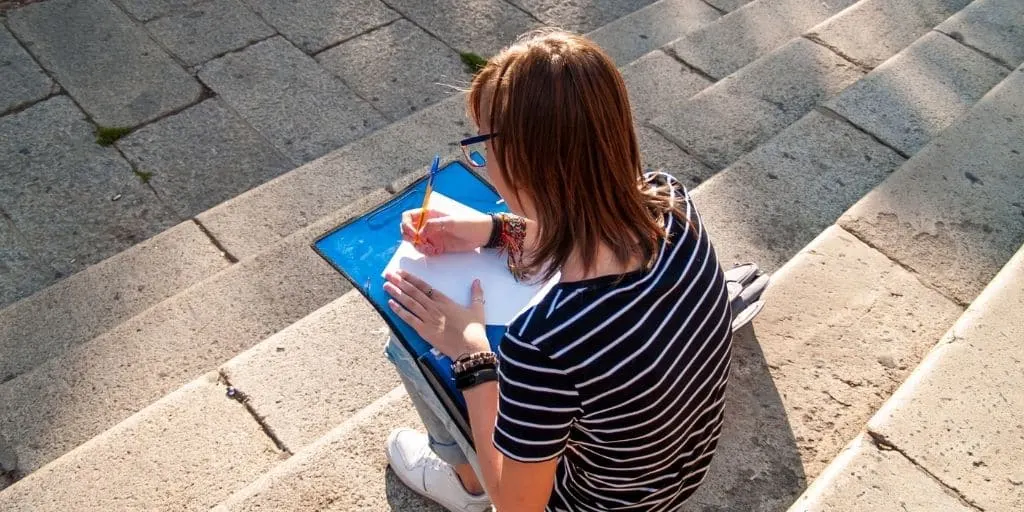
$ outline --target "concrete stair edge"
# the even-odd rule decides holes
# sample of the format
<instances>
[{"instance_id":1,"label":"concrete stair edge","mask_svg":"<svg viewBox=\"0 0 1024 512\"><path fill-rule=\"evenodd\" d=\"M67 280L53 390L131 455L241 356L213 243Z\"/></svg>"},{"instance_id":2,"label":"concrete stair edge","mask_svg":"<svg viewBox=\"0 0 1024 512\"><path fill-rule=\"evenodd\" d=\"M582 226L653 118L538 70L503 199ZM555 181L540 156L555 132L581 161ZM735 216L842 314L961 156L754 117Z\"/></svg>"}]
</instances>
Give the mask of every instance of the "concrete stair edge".
<instances>
[{"instance_id":1,"label":"concrete stair edge","mask_svg":"<svg viewBox=\"0 0 1024 512\"><path fill-rule=\"evenodd\" d=\"M977 325L988 309L1014 293L1019 287L1020 278L1024 269L1024 244L965 310L947 332L937 339L935 345L894 393L888 397L875 414L865 423L863 432L846 447L807 488L790 508L789 512L806 512L820 510L836 510L836 506L851 506L850 502L838 505L843 498L839 486L856 488L865 483L859 476L854 480L853 475L864 472L867 465L867 471L878 471L869 459L875 451L888 451L896 453L906 467L913 464L912 472L922 474L942 486L935 494L945 494L953 497L947 506L965 510L981 510L978 504L965 498L961 490L953 488L923 467L922 463L930 466L941 465L941 461L911 459L880 432L886 422L906 408L913 407L913 398L926 380L934 377L943 363L956 355L945 349L948 344L961 343L961 332L973 328L988 330L999 328L989 324ZM912 498L915 489L906 487L896 479L891 477L872 480L889 503L875 503L876 506L895 506L894 500ZM1018 441L1017 451L1024 451L1024 442ZM958 443L968 445L969 439L959 439ZM1024 499L1024 492L1020 492L1017 499ZM952 436L963 435L958 429ZM1013 319L1003 319L1009 324ZM1004 425L1009 430L1013 425Z\"/></svg>"}]
</instances>

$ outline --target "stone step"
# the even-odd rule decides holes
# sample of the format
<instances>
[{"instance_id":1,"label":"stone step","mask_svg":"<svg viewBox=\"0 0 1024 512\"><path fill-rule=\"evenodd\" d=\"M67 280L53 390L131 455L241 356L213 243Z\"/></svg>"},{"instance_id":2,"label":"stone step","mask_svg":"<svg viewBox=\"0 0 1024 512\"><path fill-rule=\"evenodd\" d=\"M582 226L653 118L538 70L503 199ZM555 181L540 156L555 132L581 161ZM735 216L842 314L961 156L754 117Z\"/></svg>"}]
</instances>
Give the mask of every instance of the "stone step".
<instances>
[{"instance_id":1,"label":"stone step","mask_svg":"<svg viewBox=\"0 0 1024 512\"><path fill-rule=\"evenodd\" d=\"M341 211L277 243L256 256L232 266L137 315L89 341L78 344L0 386L0 428L17 453L19 473L30 473L189 381L341 295L350 287L308 247L324 231L384 200L388 195L383 190L370 194Z\"/></svg>"},{"instance_id":2,"label":"stone step","mask_svg":"<svg viewBox=\"0 0 1024 512\"><path fill-rule=\"evenodd\" d=\"M402 427L423 428L419 419L403 387L397 387L333 430L247 486L239 490L211 510L215 512L233 512L265 510L314 511L392 510L398 512L442 512L443 508L411 491L397 479L387 466L383 448L384 439L392 429Z\"/></svg>"},{"instance_id":3,"label":"stone step","mask_svg":"<svg viewBox=\"0 0 1024 512\"><path fill-rule=\"evenodd\" d=\"M652 127L715 171L724 168L857 80L869 67L845 57L854 45L870 48L875 60L886 60L955 12L966 0L914 0L892 3L887 0L862 0L833 16L828 16L851 2L822 2L803 0L754 2L673 43L668 49L688 64L721 81L686 102L668 106L664 113L651 121ZM709 64L694 56L693 52L708 51L725 60L731 58L720 50L724 47L743 52L743 57L734 64L720 63L721 72L708 72ZM750 40L753 36L744 36L754 22L743 17L771 19L769 26L754 32L768 42L748 52L732 42ZM868 44L848 34L846 27L877 23L890 29L883 34L879 34ZM894 15L913 11L915 23L891 25L891 20L882 15ZM789 39L822 20L802 38ZM778 37L769 37L774 31L783 31Z\"/></svg>"},{"instance_id":4,"label":"stone step","mask_svg":"<svg viewBox=\"0 0 1024 512\"><path fill-rule=\"evenodd\" d=\"M969 304L1024 241L1024 138L1024 67L1020 67L993 89L969 112L922 149L896 173L862 199L841 218L839 224L895 260L916 272L922 280L964 305Z\"/></svg>"},{"instance_id":5,"label":"stone step","mask_svg":"<svg viewBox=\"0 0 1024 512\"><path fill-rule=\"evenodd\" d=\"M718 23L704 27L690 33L669 45L667 49L695 68L715 79L722 79L761 57L765 56L806 30L836 14L858 0L758 0L747 4L729 13Z\"/></svg>"},{"instance_id":6,"label":"stone step","mask_svg":"<svg viewBox=\"0 0 1024 512\"><path fill-rule=\"evenodd\" d=\"M1024 379L1024 363L1019 355L1024 323L1024 247L1020 248L900 388L869 421L866 432L845 450L797 501L789 511L895 510L901 504L909 510L1021 510L1024 506L1024 474L1020 462L1024 455L1024 393L1019 385Z\"/></svg>"},{"instance_id":7,"label":"stone step","mask_svg":"<svg viewBox=\"0 0 1024 512\"><path fill-rule=\"evenodd\" d=\"M972 104L1007 75L1007 70L993 61L939 33L929 33L826 103L826 108L813 111L708 180L695 194L718 246L720 258L755 261L767 268L776 268L859 200L863 203L880 192L876 188L919 147L967 113ZM971 123L968 118L948 129L957 133L973 130L978 139L989 135L978 135L982 122ZM939 158L930 157L922 169L943 168L956 173ZM1004 129L1000 126L998 135L988 134L1000 140L1014 139L1014 128ZM748 213L745 222L726 221L737 208ZM963 159L968 160L994 151L991 146ZM992 257L996 266L1007 259L1005 251ZM843 218L852 219L865 206L858 205ZM1004 224L1016 222L1007 209L1002 216ZM919 186L924 177L915 179L914 191L926 194ZM936 209L942 200L922 197L921 202L936 201ZM1010 183L1020 179L1019 173L1010 173ZM1021 187L1000 189L1011 195ZM915 205L921 204L900 200L892 204ZM1011 82L1008 78L995 89L1004 88ZM995 272L978 277L982 283ZM990 110L1005 110L1001 103ZM797 45L812 44L798 38ZM768 198L787 198L776 203ZM1014 156L1008 148L1004 156Z\"/></svg>"},{"instance_id":8,"label":"stone step","mask_svg":"<svg viewBox=\"0 0 1024 512\"><path fill-rule=\"evenodd\" d=\"M77 345L85 342L171 296L227 267L230 263L194 222L187 221L69 277L0 311L0 362L0 382L6 382Z\"/></svg>"},{"instance_id":9,"label":"stone step","mask_svg":"<svg viewBox=\"0 0 1024 512\"><path fill-rule=\"evenodd\" d=\"M117 510L206 510L278 463L285 456L266 435L244 406L224 396L226 387L218 381L216 373L209 373L191 382L147 407L134 416L79 446L56 461L0 492L0 509L12 511L47 510L106 511Z\"/></svg>"},{"instance_id":10,"label":"stone step","mask_svg":"<svg viewBox=\"0 0 1024 512\"><path fill-rule=\"evenodd\" d=\"M110 427L197 374L206 371L311 312L348 288L308 247L312 239L353 214L384 199L384 187L398 174L414 168L422 170L422 155L467 136L461 97L435 105L298 169L200 216L203 229L219 231L223 213L239 224L236 231L215 233L225 251L242 261L164 301L154 298L134 308L142 313L125 320L129 313L98 318L74 338L46 341L41 348L18 339L10 343L21 352L14 357L12 379L0 385L0 428L18 457L18 473L27 474ZM697 8L693 2L664 1L649 6L665 15L693 12ZM283 231L253 215L243 221L245 214L260 210L264 213L284 213L290 226ZM19 319L25 331L52 318L37 315ZM94 302L76 301L64 309L78 311L97 306ZM88 274L76 281L82 290L89 286ZM119 267L114 259L102 274ZM301 209L280 207L283 203L301 205ZM273 235L261 237L260 231L269 228ZM111 293L115 298L123 291L115 286ZM122 258L135 258L135 251L128 251Z\"/></svg>"},{"instance_id":11,"label":"stone step","mask_svg":"<svg viewBox=\"0 0 1024 512\"><path fill-rule=\"evenodd\" d=\"M292 453L296 453L399 384L398 378L383 355L383 349L388 329L384 321L358 291L351 290L334 301L223 364L219 372L230 384L247 395L251 409L274 434L279 443Z\"/></svg>"}]
</instances>

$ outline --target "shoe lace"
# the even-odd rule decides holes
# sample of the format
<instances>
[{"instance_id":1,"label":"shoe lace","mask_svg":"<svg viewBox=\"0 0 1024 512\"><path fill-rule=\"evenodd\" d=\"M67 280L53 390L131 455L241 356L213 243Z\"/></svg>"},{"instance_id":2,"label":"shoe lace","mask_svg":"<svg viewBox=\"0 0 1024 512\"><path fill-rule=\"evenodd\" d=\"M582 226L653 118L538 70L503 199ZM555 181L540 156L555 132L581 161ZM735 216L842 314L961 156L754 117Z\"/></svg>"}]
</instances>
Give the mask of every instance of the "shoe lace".
<instances>
[{"instance_id":1,"label":"shoe lace","mask_svg":"<svg viewBox=\"0 0 1024 512\"><path fill-rule=\"evenodd\" d=\"M424 457L424 463L429 469L441 471L445 471L449 465L435 454L431 451L428 450L428 452Z\"/></svg>"}]
</instances>

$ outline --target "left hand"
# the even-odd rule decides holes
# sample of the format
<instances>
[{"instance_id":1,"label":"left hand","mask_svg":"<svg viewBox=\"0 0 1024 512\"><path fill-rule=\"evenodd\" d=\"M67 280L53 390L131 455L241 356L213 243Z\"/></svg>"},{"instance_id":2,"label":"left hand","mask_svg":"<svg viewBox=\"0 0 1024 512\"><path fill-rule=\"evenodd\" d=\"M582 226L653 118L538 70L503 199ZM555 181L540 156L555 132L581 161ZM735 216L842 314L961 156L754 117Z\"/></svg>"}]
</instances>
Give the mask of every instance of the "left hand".
<instances>
[{"instance_id":1,"label":"left hand","mask_svg":"<svg viewBox=\"0 0 1024 512\"><path fill-rule=\"evenodd\" d=\"M491 350L486 337L483 292L479 280L474 280L471 289L471 307L465 308L456 303L418 278L404 271L387 274L384 289L393 299L389 301L389 305L394 312L435 348L452 359L464 354Z\"/></svg>"}]
</instances>

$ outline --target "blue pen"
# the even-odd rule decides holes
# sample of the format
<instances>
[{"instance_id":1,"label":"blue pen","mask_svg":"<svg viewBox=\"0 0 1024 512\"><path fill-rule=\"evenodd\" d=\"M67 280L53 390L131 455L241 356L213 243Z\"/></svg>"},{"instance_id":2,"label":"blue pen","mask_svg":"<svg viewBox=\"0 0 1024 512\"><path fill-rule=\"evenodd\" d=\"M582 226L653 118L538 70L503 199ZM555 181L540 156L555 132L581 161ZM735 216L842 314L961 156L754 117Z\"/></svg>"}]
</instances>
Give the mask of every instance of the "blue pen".
<instances>
[{"instance_id":1,"label":"blue pen","mask_svg":"<svg viewBox=\"0 0 1024 512\"><path fill-rule=\"evenodd\" d=\"M427 219L427 210L430 196L432 192L434 178L439 170L440 155L436 154L434 158L429 172L425 189L424 199L422 204L420 217L417 225L415 237L415 245L420 243L419 235Z\"/></svg>"}]
</instances>

